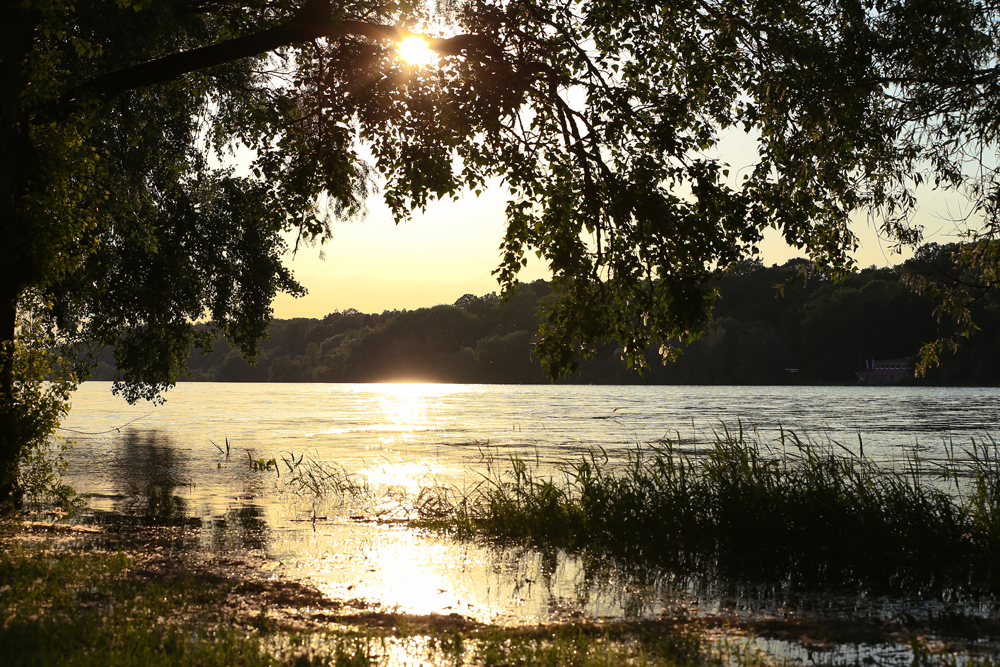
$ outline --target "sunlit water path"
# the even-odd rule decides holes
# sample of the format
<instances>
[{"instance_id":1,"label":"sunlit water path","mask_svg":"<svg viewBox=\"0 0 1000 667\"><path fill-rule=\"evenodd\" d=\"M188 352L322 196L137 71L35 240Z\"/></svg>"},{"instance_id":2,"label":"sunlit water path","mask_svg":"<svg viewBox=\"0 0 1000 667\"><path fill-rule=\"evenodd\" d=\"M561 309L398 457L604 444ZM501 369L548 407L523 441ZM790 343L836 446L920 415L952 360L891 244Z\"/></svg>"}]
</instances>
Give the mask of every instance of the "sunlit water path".
<instances>
[{"instance_id":1,"label":"sunlit water path","mask_svg":"<svg viewBox=\"0 0 1000 667\"><path fill-rule=\"evenodd\" d=\"M520 623L571 617L629 617L671 613L682 607L697 612L749 613L761 606L762 591L694 589L661 573L641 577L612 570L595 572L574 559L532 551L510 552L464 543L390 522L376 522L339 502L285 493L275 471L252 471L252 460L305 456L361 475L371 484L399 489L385 498L376 515L391 519L424 486L435 483L467 488L481 481L485 455L501 462L515 454L545 469L600 450L612 461L624 459L630 450L668 438L694 451L710 442L719 429L743 429L774 443L781 428L820 443L836 442L856 452L862 442L867 456L892 463L915 453L923 459L942 459L949 442L961 448L990 435L1000 420L1000 390L916 388L505 386L470 385L182 384L169 393L164 406L130 405L111 395L109 383L85 383L76 394L62 434L75 442L67 480L79 491L92 494L91 507L97 512L186 527L182 548L262 556L277 575L311 580L331 595L414 613L458 613L485 621ZM763 593L774 614L803 603L777 590ZM826 612L858 613L859 601L825 598ZM870 601L872 614L892 614L899 601Z\"/></svg>"}]
</instances>

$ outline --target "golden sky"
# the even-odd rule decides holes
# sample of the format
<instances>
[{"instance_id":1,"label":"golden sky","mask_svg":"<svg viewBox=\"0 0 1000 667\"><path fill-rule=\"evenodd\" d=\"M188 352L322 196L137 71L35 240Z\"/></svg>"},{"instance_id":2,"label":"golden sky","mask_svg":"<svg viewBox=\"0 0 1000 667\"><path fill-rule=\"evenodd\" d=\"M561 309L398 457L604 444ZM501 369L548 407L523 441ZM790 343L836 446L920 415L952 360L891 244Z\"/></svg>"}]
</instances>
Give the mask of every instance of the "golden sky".
<instances>
[{"instance_id":1,"label":"golden sky","mask_svg":"<svg viewBox=\"0 0 1000 667\"><path fill-rule=\"evenodd\" d=\"M333 311L354 308L362 312L417 308L453 303L465 293L480 295L499 290L492 272L499 264L504 227L504 192L486 191L478 198L471 194L457 202L438 202L430 206L425 215L416 214L411 221L396 226L380 201L371 201L369 215L361 221L333 223L333 239L322 246L300 248L296 257L286 256L286 263L310 293L298 300L283 294L273 303L276 318L309 317L320 318ZM863 244L855 256L860 267L893 265L910 256L894 254L861 217L854 227ZM929 239L943 243L955 240L948 217L954 215L955 207L928 205L925 200L919 216ZM763 261L769 266L804 254L771 233L762 245ZM521 273L523 282L549 277L543 262L535 260Z\"/></svg>"},{"instance_id":2,"label":"golden sky","mask_svg":"<svg viewBox=\"0 0 1000 667\"><path fill-rule=\"evenodd\" d=\"M478 199L472 193L457 202L434 202L425 214L415 213L412 220L395 226L387 209L377 197L370 201L368 215L360 221L332 223L333 239L321 247L301 248L295 257L286 256L286 264L310 293L297 299L282 294L274 302L275 318L322 317L334 310L352 308L365 312L426 307L444 303L450 304L466 293L481 295L500 290L492 272L499 265L501 244L505 227L505 192L487 190ZM535 261L522 271L522 281L549 277L542 263Z\"/></svg>"},{"instance_id":3,"label":"golden sky","mask_svg":"<svg viewBox=\"0 0 1000 667\"><path fill-rule=\"evenodd\" d=\"M377 193L369 203L369 213L363 220L333 223L333 239L322 246L300 248L296 256L287 255L286 264L310 293L297 300L285 294L278 297L273 305L276 318L309 317L320 318L331 312L351 308L364 312L427 307L453 303L466 292L481 296L499 289L492 271L499 266L506 194L500 187L484 191L479 198L470 193L456 202L434 202L423 215L415 212L413 219L396 227ZM925 240L944 243L956 240L954 219L961 216L960 199L927 192L921 199L916 220L925 227ZM895 265L913 254L895 255L862 215L853 226L862 244L855 256L860 267ZM761 246L764 264L779 264L805 253L786 245L773 231ZM544 263L531 256L528 267L520 273L524 282L549 277Z\"/></svg>"}]
</instances>

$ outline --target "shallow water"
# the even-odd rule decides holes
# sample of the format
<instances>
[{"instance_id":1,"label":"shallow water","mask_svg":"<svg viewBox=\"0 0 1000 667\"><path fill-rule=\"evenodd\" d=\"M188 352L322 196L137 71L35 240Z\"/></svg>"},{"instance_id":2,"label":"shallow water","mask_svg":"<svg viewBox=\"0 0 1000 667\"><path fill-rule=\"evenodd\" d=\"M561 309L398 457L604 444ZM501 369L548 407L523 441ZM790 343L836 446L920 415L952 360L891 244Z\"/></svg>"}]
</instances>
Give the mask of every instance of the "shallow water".
<instances>
[{"instance_id":1,"label":"shallow water","mask_svg":"<svg viewBox=\"0 0 1000 667\"><path fill-rule=\"evenodd\" d=\"M61 435L75 441L67 480L80 492L91 493L92 519L110 526L127 525L167 548L264 557L275 575L310 580L332 596L411 613L457 613L485 622L530 623L585 616L593 618L647 617L684 611L700 614L818 613L889 620L898 614L939 614L958 609L988 615L997 613L993 602L896 600L824 595L822 600L778 587L766 590L673 579L669 574L621 572L555 553L504 550L461 542L390 521L405 514L421 487L435 483L467 488L481 481L485 456L500 461L517 454L545 469L599 450L615 461L644 444L670 437L692 451L711 442L715 430L744 428L771 443L781 429L857 451L862 443L867 457L893 463L917 452L922 459L943 459L949 442L960 448L988 436L1000 418L1000 390L881 387L612 387L566 386L247 384L182 384L168 394L166 405L129 405L111 395L109 383L84 383ZM339 499L291 494L275 470L252 471L252 461L284 458L304 455L362 476L375 488L390 490L374 505L358 507Z\"/></svg>"}]
</instances>

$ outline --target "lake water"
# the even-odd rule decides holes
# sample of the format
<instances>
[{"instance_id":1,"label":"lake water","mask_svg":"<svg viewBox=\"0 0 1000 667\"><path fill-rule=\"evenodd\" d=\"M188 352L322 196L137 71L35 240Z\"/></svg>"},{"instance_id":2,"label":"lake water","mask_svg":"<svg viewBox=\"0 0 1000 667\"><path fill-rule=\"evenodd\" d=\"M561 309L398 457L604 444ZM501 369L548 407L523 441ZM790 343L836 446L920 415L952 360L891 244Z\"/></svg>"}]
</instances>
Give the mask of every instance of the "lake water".
<instances>
[{"instance_id":1,"label":"lake water","mask_svg":"<svg viewBox=\"0 0 1000 667\"><path fill-rule=\"evenodd\" d=\"M61 434L74 442L67 479L80 492L93 494L90 504L96 520L127 517L174 529L166 547L258 556L275 575L307 580L338 599L414 613L456 613L489 622L530 623L583 615L595 618L649 616L684 608L697 613L741 613L761 604L761 591L699 589L662 573L640 577L612 569L596 572L572 557L530 550L510 551L461 542L395 523L421 488L437 483L465 489L481 481L486 458L501 462L516 454L546 470L601 449L612 462L649 443L671 438L690 452L710 442L720 429L742 429L773 443L782 429L821 443L835 443L889 463L917 454L923 459L942 459L949 442L960 448L991 435L1000 421L1000 390L887 387L662 387L387 384L370 385L185 383L168 393L164 406L130 405L110 394L110 383L87 382L78 390ZM287 483L273 471L253 471L251 461L304 456L326 466L338 466L386 492L363 509L333 498L289 493ZM801 604L779 590L763 593L775 610ZM857 614L859 601L826 599L822 604ZM891 614L899 602L882 600L866 613Z\"/></svg>"}]
</instances>

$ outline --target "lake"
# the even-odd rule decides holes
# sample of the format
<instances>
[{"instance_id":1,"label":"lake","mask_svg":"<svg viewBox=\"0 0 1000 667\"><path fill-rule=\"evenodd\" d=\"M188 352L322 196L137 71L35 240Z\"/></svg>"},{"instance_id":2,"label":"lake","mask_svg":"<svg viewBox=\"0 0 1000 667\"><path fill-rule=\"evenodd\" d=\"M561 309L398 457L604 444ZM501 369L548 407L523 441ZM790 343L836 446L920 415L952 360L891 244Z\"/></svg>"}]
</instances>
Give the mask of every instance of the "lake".
<instances>
[{"instance_id":1,"label":"lake","mask_svg":"<svg viewBox=\"0 0 1000 667\"><path fill-rule=\"evenodd\" d=\"M130 405L110 394L110 383L86 382L73 397L73 408L59 434L74 442L66 480L80 492L91 494L91 519L106 523L132 517L150 530L172 528L161 547L258 556L275 575L307 580L336 598L414 613L458 613L487 622L526 623L579 617L608 618L650 616L685 609L695 613L738 613L760 607L804 608L817 603L783 590L764 591L675 580L667 573L626 573L611 568L599 571L575 558L528 549L511 550L461 542L399 523L421 489L437 483L465 489L481 482L486 460L502 464L514 454L549 472L597 451L612 463L626 459L630 451L669 438L691 453L708 444L721 429L741 429L776 447L781 433L791 432L822 445L840 446L890 465L916 455L923 460L942 460L950 443L959 450L992 435L1000 418L1000 390L973 388L853 387L686 387L381 384L236 384L184 383L168 393L165 405ZM343 471L383 491L362 507L342 498L290 493L281 459L303 457ZM871 614L895 613L901 601L860 601L824 597L825 612L858 613L860 603ZM278 460L278 470L253 470L253 461Z\"/></svg>"}]
</instances>

